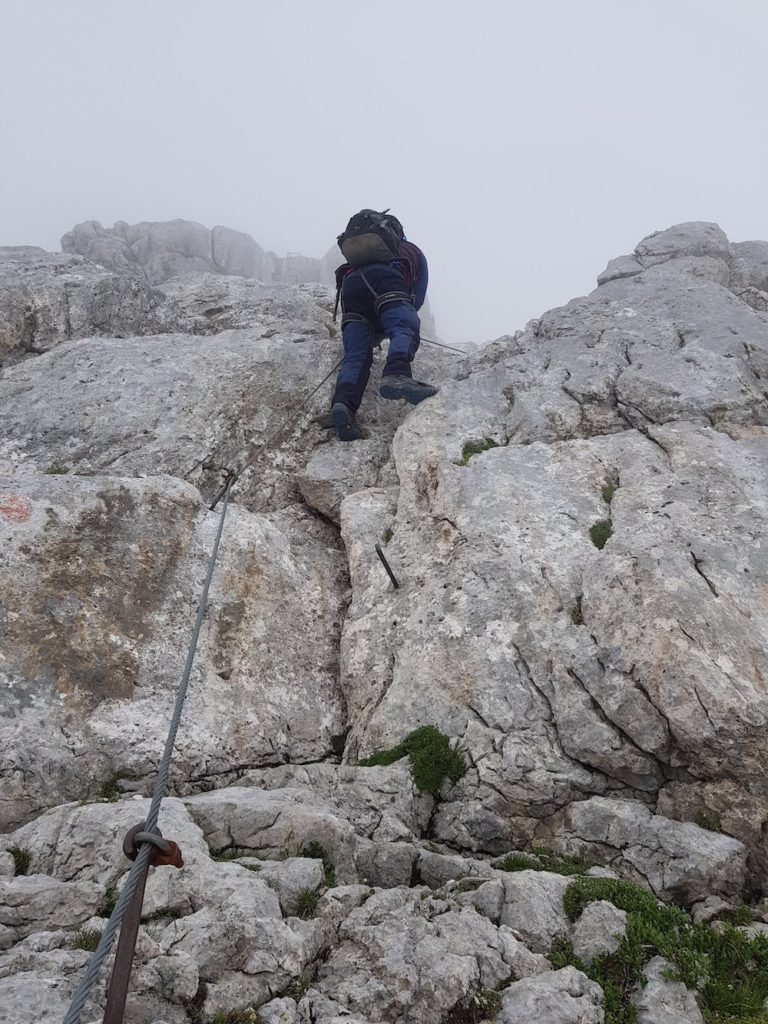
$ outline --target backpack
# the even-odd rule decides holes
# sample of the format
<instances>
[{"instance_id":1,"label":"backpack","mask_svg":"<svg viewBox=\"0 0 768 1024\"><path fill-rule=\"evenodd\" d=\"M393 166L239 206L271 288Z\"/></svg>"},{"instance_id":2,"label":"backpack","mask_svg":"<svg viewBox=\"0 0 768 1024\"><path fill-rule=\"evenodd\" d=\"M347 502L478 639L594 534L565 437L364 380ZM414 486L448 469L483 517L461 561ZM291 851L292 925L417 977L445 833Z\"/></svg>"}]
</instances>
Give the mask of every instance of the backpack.
<instances>
[{"instance_id":1,"label":"backpack","mask_svg":"<svg viewBox=\"0 0 768 1024\"><path fill-rule=\"evenodd\" d=\"M350 219L345 230L337 239L338 244L345 259L350 266L356 267L375 262L388 262L397 257L399 245L404 236L402 227L397 219L386 211L379 212L364 208Z\"/></svg>"}]
</instances>

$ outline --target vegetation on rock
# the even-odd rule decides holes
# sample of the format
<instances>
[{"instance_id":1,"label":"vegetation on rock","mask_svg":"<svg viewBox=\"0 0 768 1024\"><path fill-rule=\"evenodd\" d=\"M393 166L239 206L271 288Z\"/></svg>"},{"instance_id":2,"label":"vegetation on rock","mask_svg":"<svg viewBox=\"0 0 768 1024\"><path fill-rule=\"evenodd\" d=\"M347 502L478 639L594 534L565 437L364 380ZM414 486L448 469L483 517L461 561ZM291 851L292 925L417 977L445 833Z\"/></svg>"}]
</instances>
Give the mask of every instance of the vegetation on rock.
<instances>
[{"instance_id":1,"label":"vegetation on rock","mask_svg":"<svg viewBox=\"0 0 768 1024\"><path fill-rule=\"evenodd\" d=\"M432 726L423 726L413 731L399 744L389 750L381 751L360 762L361 766L366 767L391 764L407 756L409 757L411 773L417 789L422 792L437 796L443 782L447 778L452 783L456 782L466 773L466 765L462 757L450 747L449 738Z\"/></svg>"}]
</instances>

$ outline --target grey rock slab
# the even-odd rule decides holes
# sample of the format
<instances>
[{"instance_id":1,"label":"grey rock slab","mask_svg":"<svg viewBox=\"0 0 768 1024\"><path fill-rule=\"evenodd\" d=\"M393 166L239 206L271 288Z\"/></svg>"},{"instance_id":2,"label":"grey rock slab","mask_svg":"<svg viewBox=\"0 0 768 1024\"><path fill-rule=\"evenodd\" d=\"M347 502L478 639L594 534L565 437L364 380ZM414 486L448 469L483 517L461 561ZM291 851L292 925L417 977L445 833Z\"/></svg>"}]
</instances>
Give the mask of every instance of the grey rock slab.
<instances>
[{"instance_id":1,"label":"grey rock slab","mask_svg":"<svg viewBox=\"0 0 768 1024\"><path fill-rule=\"evenodd\" d=\"M37 474L24 469L0 479L0 581L6 634L0 658L0 675L10 715L0 720L0 774L4 779L0 818L7 825L21 822L36 810L62 801L97 796L100 785L126 777L133 789L153 775L164 743L219 517L205 509L195 488L166 476L142 480ZM342 702L337 680L337 643L344 603L345 563L333 530L299 507L274 520L232 507L173 762L173 778L190 788L200 779L289 756L296 760L318 760L330 750L331 736L342 732Z\"/></svg>"},{"instance_id":2,"label":"grey rock slab","mask_svg":"<svg viewBox=\"0 0 768 1024\"><path fill-rule=\"evenodd\" d=\"M259 1007L259 1016L264 1024L299 1024L299 1020L296 1001L290 998L280 998L271 1000Z\"/></svg>"},{"instance_id":3,"label":"grey rock slab","mask_svg":"<svg viewBox=\"0 0 768 1024\"><path fill-rule=\"evenodd\" d=\"M354 832L348 821L340 817L320 799L305 790L295 789L263 791L245 787L230 787L226 789L187 798L185 803L192 817L202 829L212 850L235 846L257 851L260 857L277 860L289 856L297 856L309 843L319 843L327 852L340 882L356 883L358 879L354 859L356 845Z\"/></svg>"},{"instance_id":4,"label":"grey rock slab","mask_svg":"<svg viewBox=\"0 0 768 1024\"><path fill-rule=\"evenodd\" d=\"M598 985L581 972L570 966L560 970L517 981L507 987L502 994L502 1009L495 1019L500 1024L530 1024L533 1020L540 1024L603 1024L602 991Z\"/></svg>"},{"instance_id":5,"label":"grey rock slab","mask_svg":"<svg viewBox=\"0 0 768 1024\"><path fill-rule=\"evenodd\" d=\"M378 842L361 839L357 843L356 863L358 875L362 882L371 886L389 888L397 886L407 886L412 884L419 850L413 844L396 842Z\"/></svg>"},{"instance_id":6,"label":"grey rock slab","mask_svg":"<svg viewBox=\"0 0 768 1024\"><path fill-rule=\"evenodd\" d=\"M26 940L0 956L0 1023L5 1024L39 1024L43 1021L63 1021L82 971L89 957L87 951L57 948L37 950ZM95 993L87 1000L83 1015L84 1021L101 1020L103 1015L103 998L100 993ZM59 934L57 942L62 940Z\"/></svg>"},{"instance_id":7,"label":"grey rock slab","mask_svg":"<svg viewBox=\"0 0 768 1024\"><path fill-rule=\"evenodd\" d=\"M703 1018L694 993L686 988L681 982L673 982L664 976L670 969L669 963L661 957L656 956L643 969L645 984L635 994L632 1001L637 1010L637 1024L703 1024Z\"/></svg>"},{"instance_id":8,"label":"grey rock slab","mask_svg":"<svg viewBox=\"0 0 768 1024\"><path fill-rule=\"evenodd\" d=\"M279 862L258 861L258 878L277 892L283 913L287 916L297 912L297 897L304 892L317 890L323 883L324 868L321 860L291 857ZM252 870L257 865L253 858L244 858L239 861Z\"/></svg>"},{"instance_id":9,"label":"grey rock slab","mask_svg":"<svg viewBox=\"0 0 768 1024\"><path fill-rule=\"evenodd\" d=\"M122 337L175 329L178 321L173 303L142 279L109 272L80 256L51 253L29 247L0 247L0 365L9 365L26 356L41 354L66 341L95 335Z\"/></svg>"},{"instance_id":10,"label":"grey rock slab","mask_svg":"<svg viewBox=\"0 0 768 1024\"><path fill-rule=\"evenodd\" d=\"M618 949L622 939L626 933L627 913L604 900L598 900L587 905L572 930L571 939L575 955L588 967L597 956L613 953Z\"/></svg>"},{"instance_id":11,"label":"grey rock slab","mask_svg":"<svg viewBox=\"0 0 768 1024\"><path fill-rule=\"evenodd\" d=\"M435 853L429 850L422 849L419 854L418 870L422 882L434 889L439 888L451 881L456 881L469 877L476 879L487 878L493 876L493 869L488 862L466 858L455 854L451 855Z\"/></svg>"},{"instance_id":12,"label":"grey rock slab","mask_svg":"<svg viewBox=\"0 0 768 1024\"><path fill-rule=\"evenodd\" d=\"M568 877L551 873L525 870L517 872L509 872L503 880L504 890L504 904L501 911L500 923L515 930L532 952L545 954L549 952L555 938L569 932L570 923L563 906L563 896L572 879Z\"/></svg>"},{"instance_id":13,"label":"grey rock slab","mask_svg":"<svg viewBox=\"0 0 768 1024\"><path fill-rule=\"evenodd\" d=\"M361 767L353 765L330 763L289 764L246 771L238 784L263 789L303 789L313 798L317 796L334 808L339 815L349 820L357 835L379 842L413 840L426 829L433 806L432 797L417 792L405 760L386 766Z\"/></svg>"},{"instance_id":14,"label":"grey rock slab","mask_svg":"<svg viewBox=\"0 0 768 1024\"><path fill-rule=\"evenodd\" d=\"M717 224L710 222L684 222L647 236L635 247L635 257L647 267L676 257L695 256L706 256L718 258L729 263L731 254L728 238Z\"/></svg>"},{"instance_id":15,"label":"grey rock slab","mask_svg":"<svg viewBox=\"0 0 768 1024\"><path fill-rule=\"evenodd\" d=\"M607 862L623 874L648 885L660 899L690 905L712 895L735 897L744 890L746 867L746 849L740 841L701 828L691 822L677 822L652 813L643 802L593 797L573 804L547 822L546 832L560 849L588 860Z\"/></svg>"},{"instance_id":16,"label":"grey rock slab","mask_svg":"<svg viewBox=\"0 0 768 1024\"><path fill-rule=\"evenodd\" d=\"M102 889L98 884L86 881L66 883L44 875L33 874L0 881L0 925L13 930L18 940L36 932L63 929L74 931L93 916L102 895Z\"/></svg>"},{"instance_id":17,"label":"grey rock slab","mask_svg":"<svg viewBox=\"0 0 768 1024\"><path fill-rule=\"evenodd\" d=\"M7 852L0 852L0 879L8 879L14 877L16 868L13 856Z\"/></svg>"},{"instance_id":18,"label":"grey rock slab","mask_svg":"<svg viewBox=\"0 0 768 1024\"><path fill-rule=\"evenodd\" d=\"M479 986L494 988L512 975L507 959L515 956L514 944L508 943L491 923L471 909L456 911L427 899L421 900L419 890L391 890L379 891L346 918L339 928L339 944L319 969L316 989L351 1014L370 1020L412 1024L438 1024L456 1004L469 996Z\"/></svg>"}]
</instances>

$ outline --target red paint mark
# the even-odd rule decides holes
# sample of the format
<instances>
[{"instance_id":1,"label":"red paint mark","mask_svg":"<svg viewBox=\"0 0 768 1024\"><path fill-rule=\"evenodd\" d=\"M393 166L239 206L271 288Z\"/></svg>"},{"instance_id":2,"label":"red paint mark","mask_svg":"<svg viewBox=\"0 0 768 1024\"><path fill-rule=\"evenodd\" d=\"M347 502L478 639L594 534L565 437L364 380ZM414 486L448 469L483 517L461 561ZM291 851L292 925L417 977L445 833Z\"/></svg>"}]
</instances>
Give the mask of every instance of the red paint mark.
<instances>
[{"instance_id":1,"label":"red paint mark","mask_svg":"<svg viewBox=\"0 0 768 1024\"><path fill-rule=\"evenodd\" d=\"M30 520L32 509L30 503L23 499L15 496L8 497L0 497L0 516L10 523L21 523Z\"/></svg>"}]
</instances>

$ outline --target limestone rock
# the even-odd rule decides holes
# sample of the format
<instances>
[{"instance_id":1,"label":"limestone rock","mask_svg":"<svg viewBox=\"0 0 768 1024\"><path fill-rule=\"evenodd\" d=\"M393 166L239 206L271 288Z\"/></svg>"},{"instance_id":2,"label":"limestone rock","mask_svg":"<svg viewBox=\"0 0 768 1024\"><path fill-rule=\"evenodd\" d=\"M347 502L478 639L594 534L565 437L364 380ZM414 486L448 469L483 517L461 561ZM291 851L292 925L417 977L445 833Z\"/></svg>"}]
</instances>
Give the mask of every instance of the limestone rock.
<instances>
[{"instance_id":1,"label":"limestone rock","mask_svg":"<svg viewBox=\"0 0 768 1024\"><path fill-rule=\"evenodd\" d=\"M375 894L346 918L339 930L340 943L320 969L316 986L320 994L351 1015L374 1021L408 1024L438 1024L456 1004L470 996L478 987L493 988L511 976L511 966L508 962L516 953L492 924L469 908L459 912L432 906L430 899L421 900L419 891L387 890Z\"/></svg>"},{"instance_id":2,"label":"limestone rock","mask_svg":"<svg viewBox=\"0 0 768 1024\"><path fill-rule=\"evenodd\" d=\"M186 798L185 803L192 817L201 828L211 849L217 850L235 847L257 851L261 858L277 860L286 856L295 856L311 843L317 843L325 849L340 882L357 882L355 863L355 837L351 826L310 793L299 789L263 791L244 787L229 787L223 790Z\"/></svg>"},{"instance_id":3,"label":"limestone rock","mask_svg":"<svg viewBox=\"0 0 768 1024\"><path fill-rule=\"evenodd\" d=\"M274 863L257 860L246 856L237 861L252 870L256 869L259 879L277 892L282 912L286 917L297 912L297 899L301 893L316 890L323 884L324 870L322 860L290 857L283 861Z\"/></svg>"},{"instance_id":4,"label":"limestone rock","mask_svg":"<svg viewBox=\"0 0 768 1024\"><path fill-rule=\"evenodd\" d=\"M637 1009L637 1024L703 1024L703 1018L694 994L683 983L671 981L663 975L669 970L669 964L661 957L655 957L644 967L645 985L637 991L632 1000Z\"/></svg>"},{"instance_id":5,"label":"limestone rock","mask_svg":"<svg viewBox=\"0 0 768 1024\"><path fill-rule=\"evenodd\" d=\"M689 822L675 822L652 813L640 802L593 797L589 800L572 804L560 815L554 817L548 826L558 847L588 859L606 861L626 875L647 884L660 899L690 905L710 895L736 896L744 889L746 858L745 846L737 840L701 828Z\"/></svg>"},{"instance_id":6,"label":"limestone rock","mask_svg":"<svg viewBox=\"0 0 768 1024\"><path fill-rule=\"evenodd\" d=\"M79 256L51 253L32 247L0 247L0 365L13 363L23 356L42 353L65 341L95 335L118 337L150 333L169 328L176 322L174 308L161 293L150 287L145 280L110 272Z\"/></svg>"},{"instance_id":7,"label":"limestone rock","mask_svg":"<svg viewBox=\"0 0 768 1024\"><path fill-rule=\"evenodd\" d=\"M517 932L530 950L539 953L548 953L555 938L568 932L570 923L563 907L563 896L571 881L568 877L551 873L526 870L507 874L503 881L505 896L501 916L501 924L509 926Z\"/></svg>"},{"instance_id":8,"label":"limestone rock","mask_svg":"<svg viewBox=\"0 0 768 1024\"><path fill-rule=\"evenodd\" d=\"M588 967L594 958L603 954L616 952L626 932L627 913L606 901L595 901L587 905L573 928L571 937L574 952Z\"/></svg>"},{"instance_id":9,"label":"limestone rock","mask_svg":"<svg viewBox=\"0 0 768 1024\"><path fill-rule=\"evenodd\" d=\"M603 1024L602 991L599 986L573 967L566 967L560 970L517 981L508 986L502 994L502 1010L495 1019L501 1024L530 1024L533 1020L540 1024Z\"/></svg>"},{"instance_id":10,"label":"limestone rock","mask_svg":"<svg viewBox=\"0 0 768 1024\"><path fill-rule=\"evenodd\" d=\"M94 779L113 786L122 776L138 782L151 778L162 750L218 517L206 511L193 487L158 475L142 480L26 473L1 481L0 508L16 510L11 517L0 514L2 609L8 626L0 661L0 674L11 716L0 720L0 773L4 778L0 818L7 826L50 804L98 794ZM186 706L187 725L177 743L173 767L177 780L195 779L277 759L317 760L330 749L332 735L342 732L335 649L342 608L344 568L338 546L328 527L304 512L272 520L233 507ZM23 738L36 735L34 747Z\"/></svg>"},{"instance_id":11,"label":"limestone rock","mask_svg":"<svg viewBox=\"0 0 768 1024\"><path fill-rule=\"evenodd\" d=\"M92 917L102 894L101 887L95 883L83 881L66 884L43 875L34 874L20 876L7 880L0 880L0 925L12 930L18 940L34 933L64 928L76 929Z\"/></svg>"}]
</instances>

